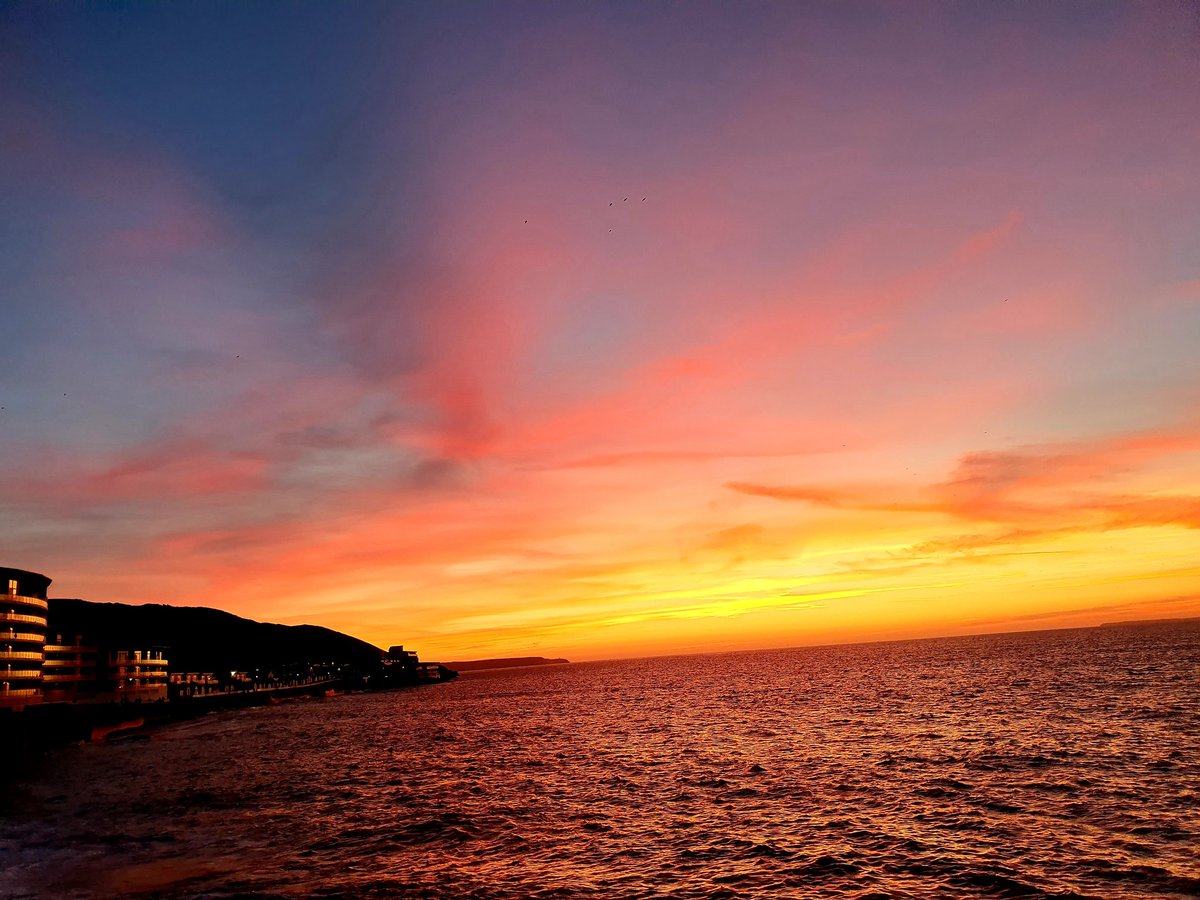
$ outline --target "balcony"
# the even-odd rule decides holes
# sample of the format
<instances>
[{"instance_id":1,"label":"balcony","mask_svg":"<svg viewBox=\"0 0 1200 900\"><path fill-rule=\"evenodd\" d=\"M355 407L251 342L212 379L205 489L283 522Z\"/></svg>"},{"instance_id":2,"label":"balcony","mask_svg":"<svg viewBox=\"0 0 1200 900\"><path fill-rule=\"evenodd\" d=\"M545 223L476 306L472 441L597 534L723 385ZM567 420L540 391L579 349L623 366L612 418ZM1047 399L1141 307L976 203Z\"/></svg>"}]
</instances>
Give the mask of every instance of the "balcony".
<instances>
[{"instance_id":1,"label":"balcony","mask_svg":"<svg viewBox=\"0 0 1200 900\"><path fill-rule=\"evenodd\" d=\"M133 671L135 667L141 670L146 670L146 668L166 670L168 664L167 660L161 659L144 659L140 660L126 659L120 660L108 660L108 668L117 668L122 671L127 670Z\"/></svg>"},{"instance_id":2,"label":"balcony","mask_svg":"<svg viewBox=\"0 0 1200 900\"><path fill-rule=\"evenodd\" d=\"M109 669L109 676L118 679L131 679L142 680L165 681L168 677L168 673L164 670L146 670L135 667L118 667Z\"/></svg>"},{"instance_id":3,"label":"balcony","mask_svg":"<svg viewBox=\"0 0 1200 900\"><path fill-rule=\"evenodd\" d=\"M0 610L0 623L27 623L45 627L47 622L45 617L32 616L14 612L9 612L5 610Z\"/></svg>"},{"instance_id":4,"label":"balcony","mask_svg":"<svg viewBox=\"0 0 1200 900\"><path fill-rule=\"evenodd\" d=\"M10 651L0 649L0 662L6 661L23 660L31 660L42 661L42 654L36 652L20 651Z\"/></svg>"},{"instance_id":5,"label":"balcony","mask_svg":"<svg viewBox=\"0 0 1200 900\"><path fill-rule=\"evenodd\" d=\"M0 631L0 643L42 643L42 636L33 634L28 631Z\"/></svg>"},{"instance_id":6,"label":"balcony","mask_svg":"<svg viewBox=\"0 0 1200 900\"><path fill-rule=\"evenodd\" d=\"M0 605L5 605L10 604L14 606L20 606L22 605L35 607L44 610L48 610L48 602L42 599L16 594L4 594L0 596Z\"/></svg>"},{"instance_id":7,"label":"balcony","mask_svg":"<svg viewBox=\"0 0 1200 900\"><path fill-rule=\"evenodd\" d=\"M71 668L96 668L97 664L95 659L44 659L43 667Z\"/></svg>"},{"instance_id":8,"label":"balcony","mask_svg":"<svg viewBox=\"0 0 1200 900\"><path fill-rule=\"evenodd\" d=\"M9 688L0 683L0 699L12 697L29 697L40 696L42 692L40 688Z\"/></svg>"},{"instance_id":9,"label":"balcony","mask_svg":"<svg viewBox=\"0 0 1200 900\"><path fill-rule=\"evenodd\" d=\"M40 669L25 670L21 669L0 669L0 681L19 679L26 680L39 680L43 677Z\"/></svg>"},{"instance_id":10,"label":"balcony","mask_svg":"<svg viewBox=\"0 0 1200 900\"><path fill-rule=\"evenodd\" d=\"M94 683L96 679L94 674L81 674L45 673L42 678L43 683L54 683L58 684L69 683Z\"/></svg>"},{"instance_id":11,"label":"balcony","mask_svg":"<svg viewBox=\"0 0 1200 900\"><path fill-rule=\"evenodd\" d=\"M48 653L52 652L61 654L80 655L95 655L97 651L96 647L91 646L48 644L45 645L45 651ZM0 641L4 635L0 632Z\"/></svg>"}]
</instances>

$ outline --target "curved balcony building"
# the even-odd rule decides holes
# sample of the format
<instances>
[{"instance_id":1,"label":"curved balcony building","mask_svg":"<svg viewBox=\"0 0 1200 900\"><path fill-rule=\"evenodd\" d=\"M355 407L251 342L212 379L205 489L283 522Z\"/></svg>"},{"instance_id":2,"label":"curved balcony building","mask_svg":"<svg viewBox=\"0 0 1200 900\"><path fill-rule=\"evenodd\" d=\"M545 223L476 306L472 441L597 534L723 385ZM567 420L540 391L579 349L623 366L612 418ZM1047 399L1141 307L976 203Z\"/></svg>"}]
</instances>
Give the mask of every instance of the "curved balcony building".
<instances>
[{"instance_id":1,"label":"curved balcony building","mask_svg":"<svg viewBox=\"0 0 1200 900\"><path fill-rule=\"evenodd\" d=\"M43 697L43 666L48 610L47 591L52 579L40 574L18 569L0 567L0 587L4 592L0 597L0 706L18 708L42 702Z\"/></svg>"},{"instance_id":2,"label":"curved balcony building","mask_svg":"<svg viewBox=\"0 0 1200 900\"><path fill-rule=\"evenodd\" d=\"M168 699L168 661L161 647L145 650L117 650L109 652L107 660L107 675L113 686L115 699L121 702L153 702Z\"/></svg>"},{"instance_id":3,"label":"curved balcony building","mask_svg":"<svg viewBox=\"0 0 1200 900\"><path fill-rule=\"evenodd\" d=\"M76 636L72 643L65 642L61 634L48 634L43 665L43 701L48 702L74 702L93 697L98 691L98 652L96 646L86 646L81 636Z\"/></svg>"}]
</instances>

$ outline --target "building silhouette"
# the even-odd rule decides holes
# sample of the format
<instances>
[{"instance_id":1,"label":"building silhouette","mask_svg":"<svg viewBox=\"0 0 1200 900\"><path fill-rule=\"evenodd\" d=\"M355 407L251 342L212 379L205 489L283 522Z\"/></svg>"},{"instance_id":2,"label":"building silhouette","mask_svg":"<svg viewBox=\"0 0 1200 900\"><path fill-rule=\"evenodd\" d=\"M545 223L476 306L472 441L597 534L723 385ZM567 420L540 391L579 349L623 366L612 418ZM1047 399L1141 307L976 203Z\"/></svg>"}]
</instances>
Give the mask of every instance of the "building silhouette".
<instances>
[{"instance_id":1,"label":"building silhouette","mask_svg":"<svg viewBox=\"0 0 1200 900\"><path fill-rule=\"evenodd\" d=\"M7 590L0 600L0 707L19 709L35 704L61 702L154 702L168 699L168 659L163 647L128 649L113 641L98 645L83 635L47 634L49 577L21 569L0 567L0 586Z\"/></svg>"},{"instance_id":2,"label":"building silhouette","mask_svg":"<svg viewBox=\"0 0 1200 900\"><path fill-rule=\"evenodd\" d=\"M18 708L40 703L43 699L43 667L48 605L46 592L52 580L41 574L19 569L0 567L0 586L6 590L0 601L0 706Z\"/></svg>"},{"instance_id":3,"label":"building silhouette","mask_svg":"<svg viewBox=\"0 0 1200 900\"><path fill-rule=\"evenodd\" d=\"M84 644L82 636L76 636L71 643L65 643L62 635L47 635L43 665L43 688L44 700L48 702L73 702L89 696L94 690L99 678L98 669L98 651L96 646Z\"/></svg>"}]
</instances>

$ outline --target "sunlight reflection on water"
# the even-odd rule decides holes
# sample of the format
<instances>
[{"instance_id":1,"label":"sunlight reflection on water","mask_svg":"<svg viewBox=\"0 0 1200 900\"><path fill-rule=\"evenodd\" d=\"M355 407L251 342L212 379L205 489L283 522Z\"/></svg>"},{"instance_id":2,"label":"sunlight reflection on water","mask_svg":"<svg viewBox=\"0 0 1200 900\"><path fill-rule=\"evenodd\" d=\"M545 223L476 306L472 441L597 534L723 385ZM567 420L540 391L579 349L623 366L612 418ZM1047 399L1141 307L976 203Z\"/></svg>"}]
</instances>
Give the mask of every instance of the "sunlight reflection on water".
<instances>
[{"instance_id":1,"label":"sunlight reflection on water","mask_svg":"<svg viewBox=\"0 0 1200 900\"><path fill-rule=\"evenodd\" d=\"M387 694L347 696L227 713L163 728L144 741L75 748L54 756L0 828L0 895L10 897L541 897L1050 896L1155 897L1200 895L1200 802L1200 627L1172 625L628 661L472 674L455 683Z\"/></svg>"}]
</instances>

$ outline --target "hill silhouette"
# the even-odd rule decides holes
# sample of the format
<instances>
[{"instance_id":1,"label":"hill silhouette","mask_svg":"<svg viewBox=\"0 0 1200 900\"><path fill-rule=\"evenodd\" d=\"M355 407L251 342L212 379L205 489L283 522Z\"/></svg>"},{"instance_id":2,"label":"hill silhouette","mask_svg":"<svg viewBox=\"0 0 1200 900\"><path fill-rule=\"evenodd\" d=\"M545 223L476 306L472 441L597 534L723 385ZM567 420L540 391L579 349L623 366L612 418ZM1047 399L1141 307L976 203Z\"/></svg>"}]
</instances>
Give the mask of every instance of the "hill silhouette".
<instances>
[{"instance_id":1,"label":"hill silhouette","mask_svg":"<svg viewBox=\"0 0 1200 900\"><path fill-rule=\"evenodd\" d=\"M69 642L81 634L86 644L99 644L112 649L167 648L171 671L189 672L221 672L272 669L316 663L350 664L365 669L378 667L384 651L366 642L328 628L310 625L291 626L253 621L216 609L201 607L178 607L160 604L134 605L115 603L96 603L79 599L50 599L48 617L48 635L51 640L60 635Z\"/></svg>"}]
</instances>

